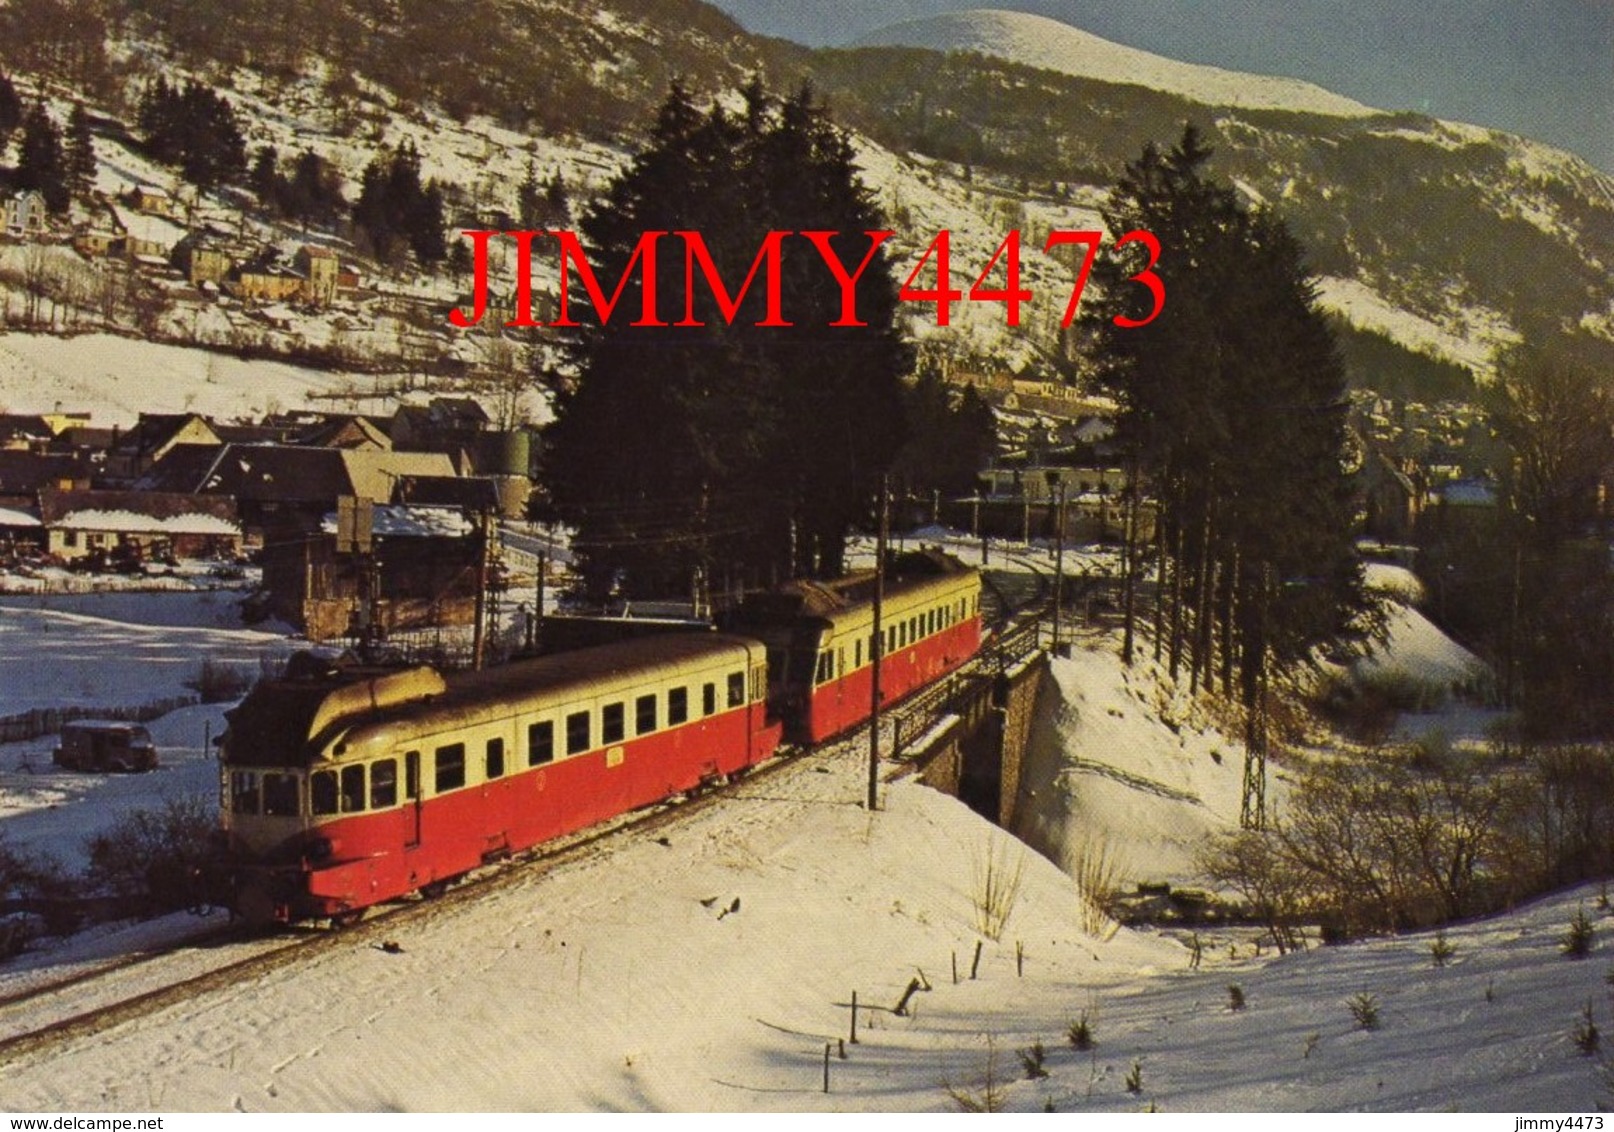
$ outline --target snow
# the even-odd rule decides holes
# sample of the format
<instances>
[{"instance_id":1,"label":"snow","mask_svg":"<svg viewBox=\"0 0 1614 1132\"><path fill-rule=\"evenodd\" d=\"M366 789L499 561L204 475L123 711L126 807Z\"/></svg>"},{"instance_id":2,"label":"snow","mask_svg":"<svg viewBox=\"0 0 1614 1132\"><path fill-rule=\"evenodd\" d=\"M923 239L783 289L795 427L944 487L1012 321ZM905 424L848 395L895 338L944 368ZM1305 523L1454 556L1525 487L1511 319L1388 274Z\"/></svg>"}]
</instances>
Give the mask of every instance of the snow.
<instances>
[{"instance_id":1,"label":"snow","mask_svg":"<svg viewBox=\"0 0 1614 1132\"><path fill-rule=\"evenodd\" d=\"M1493 372L1496 350L1516 343L1520 337L1497 312L1472 308L1466 310L1464 325L1455 327L1438 325L1425 318L1394 306L1366 284L1358 280L1323 275L1318 281L1319 305L1343 315L1354 325L1383 333L1412 350L1424 352L1468 367L1483 378Z\"/></svg>"},{"instance_id":2,"label":"snow","mask_svg":"<svg viewBox=\"0 0 1614 1132\"><path fill-rule=\"evenodd\" d=\"M1064 74L1151 88L1210 105L1284 109L1346 117L1369 116L1379 111L1301 80L1235 72L1208 66L1185 63L1117 44L1053 19L1024 13L984 9L950 13L891 25L861 38L855 46L900 45L942 50L973 51Z\"/></svg>"},{"instance_id":3,"label":"snow","mask_svg":"<svg viewBox=\"0 0 1614 1132\"><path fill-rule=\"evenodd\" d=\"M98 334L66 338L46 335L10 334L0 336L0 402L11 412L50 412L56 405L68 410L92 409L96 426L133 426L140 413L196 412L221 421L310 405L311 395L344 390L351 377L278 362L242 359L201 350Z\"/></svg>"},{"instance_id":4,"label":"snow","mask_svg":"<svg viewBox=\"0 0 1614 1132\"><path fill-rule=\"evenodd\" d=\"M111 531L149 533L204 535L240 535L240 529L237 525L215 516L201 513L182 514L159 518L128 511L90 508L71 512L65 515L54 524L56 528L106 532Z\"/></svg>"},{"instance_id":5,"label":"snow","mask_svg":"<svg viewBox=\"0 0 1614 1132\"><path fill-rule=\"evenodd\" d=\"M453 1111L457 1110L910 1111L954 1108L946 1089L978 1091L990 1060L1010 1109L1216 1111L1580 1111L1600 1095L1597 1063L1577 1053L1568 1035L1585 1002L1603 1003L1604 941L1614 927L1592 886L1555 894L1507 915L1446 928L1456 958L1437 970L1424 934L1278 956L1255 947L1255 928L1201 929L1205 957L1196 969L1182 930L1085 930L1074 868L1083 845L1108 848L1122 881L1193 882L1195 844L1238 823L1243 749L1217 732L1211 713L1146 661L1125 670L1108 635L1085 629L1071 658L1052 660L1022 789L1022 834L1045 848L1047 858L912 778L885 782L879 812L864 810L866 741L861 737L742 784L719 801L511 875L474 901L450 901L300 962L205 992L139 1020L8 1061L3 1101L10 1111ZM0 599L0 694L14 702L127 702L179 690L203 654L246 665L290 646L279 636L220 626L219 595L195 592ZM212 749L225 704L184 708L149 724L165 766L146 776L68 774L49 767L50 738L0 746L0 830L10 844L81 863L84 839L131 809L217 793ZM0 998L38 982L43 972L127 952L214 922L174 918L120 930L103 928L0 968ZM1437 669L1466 655L1409 609L1381 649L1387 661ZM999 939L982 936L980 876L987 861L1020 882ZM1561 957L1558 940L1580 906L1597 917L1600 950L1582 964ZM831 1092L822 1092L823 1049L847 1034L851 992L863 1006L858 1044L831 1058ZM994 563L1051 569L1046 547L993 545ZM1396 566L1372 565L1369 581L1387 595L1412 595L1417 580ZM1382 1027L1357 1029L1346 1002L1360 992L1376 996ZM1069 1050L1063 1032L1086 1011L1099 1045L1091 1054ZM1015 1052L1044 1044L1048 1078L1024 1080ZM181 954L186 970L257 945L231 944ZM1067 554L1068 571L1103 568L1106 554ZM902 1017L891 1011L913 978L926 982ZM970 548L958 533L931 528L923 540ZM1228 985L1242 989L1248 1008L1228 1009ZM1141 1094L1123 1085L1133 1064L1142 1066ZM1284 783L1276 774L1268 800L1281 805ZM0 1010L0 1033L24 1023ZM153 976L131 972L130 992ZM977 941L982 968L968 977Z\"/></svg>"}]
</instances>

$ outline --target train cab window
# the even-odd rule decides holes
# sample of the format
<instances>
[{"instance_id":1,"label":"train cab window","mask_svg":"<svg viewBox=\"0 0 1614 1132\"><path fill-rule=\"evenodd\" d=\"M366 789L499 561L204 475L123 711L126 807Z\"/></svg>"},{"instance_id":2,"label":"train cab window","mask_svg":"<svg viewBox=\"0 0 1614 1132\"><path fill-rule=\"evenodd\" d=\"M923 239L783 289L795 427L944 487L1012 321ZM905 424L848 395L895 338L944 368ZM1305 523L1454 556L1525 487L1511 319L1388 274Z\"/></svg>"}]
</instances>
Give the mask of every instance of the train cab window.
<instances>
[{"instance_id":1,"label":"train cab window","mask_svg":"<svg viewBox=\"0 0 1614 1132\"><path fill-rule=\"evenodd\" d=\"M230 783L231 812L235 814L254 815L259 814L259 802L258 777L255 772L238 771L231 774Z\"/></svg>"},{"instance_id":2,"label":"train cab window","mask_svg":"<svg viewBox=\"0 0 1614 1132\"><path fill-rule=\"evenodd\" d=\"M493 780L502 777L505 772L505 760L504 743L502 738L492 738L487 741L485 751L485 763L486 779Z\"/></svg>"},{"instance_id":3,"label":"train cab window","mask_svg":"<svg viewBox=\"0 0 1614 1132\"><path fill-rule=\"evenodd\" d=\"M761 701L765 698L766 682L766 672L768 671L765 667L759 666L751 669L750 688L750 701L755 702Z\"/></svg>"},{"instance_id":4,"label":"train cab window","mask_svg":"<svg viewBox=\"0 0 1614 1132\"><path fill-rule=\"evenodd\" d=\"M336 771L328 770L314 772L310 777L310 808L314 816L332 815L338 812L338 784Z\"/></svg>"},{"instance_id":5,"label":"train cab window","mask_svg":"<svg viewBox=\"0 0 1614 1132\"><path fill-rule=\"evenodd\" d=\"M729 674L727 678L727 707L732 708L743 706L745 700L745 680L743 671Z\"/></svg>"},{"instance_id":6,"label":"train cab window","mask_svg":"<svg viewBox=\"0 0 1614 1132\"><path fill-rule=\"evenodd\" d=\"M829 682L833 677L833 655L827 650L819 654L816 668L814 684L822 684Z\"/></svg>"},{"instance_id":7,"label":"train cab window","mask_svg":"<svg viewBox=\"0 0 1614 1132\"><path fill-rule=\"evenodd\" d=\"M529 725L527 733L528 737L528 766L536 766L552 762L555 756L554 739L554 721L543 721Z\"/></svg>"},{"instance_id":8,"label":"train cab window","mask_svg":"<svg viewBox=\"0 0 1614 1132\"><path fill-rule=\"evenodd\" d=\"M370 809L382 809L395 805L397 800L397 767L396 760L391 758L378 761L372 765L370 773Z\"/></svg>"},{"instance_id":9,"label":"train cab window","mask_svg":"<svg viewBox=\"0 0 1614 1132\"><path fill-rule=\"evenodd\" d=\"M715 714L717 707L717 696L716 683L708 682L703 685L702 692L702 716L709 716Z\"/></svg>"},{"instance_id":10,"label":"train cab window","mask_svg":"<svg viewBox=\"0 0 1614 1132\"><path fill-rule=\"evenodd\" d=\"M684 687L677 687L668 690L668 720L669 726L681 724L688 720L688 689Z\"/></svg>"},{"instance_id":11,"label":"train cab window","mask_svg":"<svg viewBox=\"0 0 1614 1132\"><path fill-rule=\"evenodd\" d=\"M601 742L607 745L619 743L625 738L625 706L623 702L605 704L602 709L602 731Z\"/></svg>"},{"instance_id":12,"label":"train cab window","mask_svg":"<svg viewBox=\"0 0 1614 1132\"><path fill-rule=\"evenodd\" d=\"M566 736L566 754L574 755L588 750L592 744L590 739L591 729L590 712L585 710L567 715L565 720Z\"/></svg>"},{"instance_id":13,"label":"train cab window","mask_svg":"<svg viewBox=\"0 0 1614 1132\"><path fill-rule=\"evenodd\" d=\"M265 773L262 780L263 813L268 816L297 816L299 812L299 782L297 776L291 774Z\"/></svg>"},{"instance_id":14,"label":"train cab window","mask_svg":"<svg viewBox=\"0 0 1614 1132\"><path fill-rule=\"evenodd\" d=\"M365 809L365 768L361 763L343 768L341 772L341 809L342 813L361 812Z\"/></svg>"},{"instance_id":15,"label":"train cab window","mask_svg":"<svg viewBox=\"0 0 1614 1132\"><path fill-rule=\"evenodd\" d=\"M420 798L420 753L416 751L408 751L405 756L405 799L414 800Z\"/></svg>"},{"instance_id":16,"label":"train cab window","mask_svg":"<svg viewBox=\"0 0 1614 1132\"><path fill-rule=\"evenodd\" d=\"M434 763L434 781L436 793L441 793L462 787L466 782L465 746L462 742L436 748Z\"/></svg>"},{"instance_id":17,"label":"train cab window","mask_svg":"<svg viewBox=\"0 0 1614 1132\"><path fill-rule=\"evenodd\" d=\"M653 693L636 697L635 704L635 735L643 735L655 731L658 725L658 697Z\"/></svg>"}]
</instances>

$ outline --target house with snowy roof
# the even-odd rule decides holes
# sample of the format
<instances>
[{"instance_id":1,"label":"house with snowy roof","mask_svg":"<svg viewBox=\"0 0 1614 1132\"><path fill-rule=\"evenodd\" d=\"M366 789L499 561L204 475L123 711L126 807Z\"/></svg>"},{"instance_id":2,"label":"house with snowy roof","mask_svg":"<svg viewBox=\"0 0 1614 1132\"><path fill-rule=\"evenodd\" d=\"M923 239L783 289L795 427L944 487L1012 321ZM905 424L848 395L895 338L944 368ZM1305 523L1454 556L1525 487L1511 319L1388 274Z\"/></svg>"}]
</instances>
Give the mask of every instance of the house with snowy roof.
<instances>
[{"instance_id":1,"label":"house with snowy roof","mask_svg":"<svg viewBox=\"0 0 1614 1132\"><path fill-rule=\"evenodd\" d=\"M46 533L46 551L68 562L87 560L137 562L155 559L200 559L233 558L243 551L243 539L235 502L226 496L123 491L46 489L39 493L39 518Z\"/></svg>"}]
</instances>

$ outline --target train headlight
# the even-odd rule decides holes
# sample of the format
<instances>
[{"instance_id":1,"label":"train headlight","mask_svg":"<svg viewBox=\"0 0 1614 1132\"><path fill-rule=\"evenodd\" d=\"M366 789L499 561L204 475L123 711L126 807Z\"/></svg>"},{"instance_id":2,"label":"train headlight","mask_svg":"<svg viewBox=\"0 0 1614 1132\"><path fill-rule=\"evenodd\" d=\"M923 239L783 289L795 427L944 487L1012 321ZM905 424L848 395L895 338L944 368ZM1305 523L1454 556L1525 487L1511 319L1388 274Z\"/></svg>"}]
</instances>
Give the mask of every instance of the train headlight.
<instances>
[{"instance_id":1,"label":"train headlight","mask_svg":"<svg viewBox=\"0 0 1614 1132\"><path fill-rule=\"evenodd\" d=\"M306 855L309 860L317 862L328 860L334 852L335 844L328 838L320 837L308 841Z\"/></svg>"}]
</instances>

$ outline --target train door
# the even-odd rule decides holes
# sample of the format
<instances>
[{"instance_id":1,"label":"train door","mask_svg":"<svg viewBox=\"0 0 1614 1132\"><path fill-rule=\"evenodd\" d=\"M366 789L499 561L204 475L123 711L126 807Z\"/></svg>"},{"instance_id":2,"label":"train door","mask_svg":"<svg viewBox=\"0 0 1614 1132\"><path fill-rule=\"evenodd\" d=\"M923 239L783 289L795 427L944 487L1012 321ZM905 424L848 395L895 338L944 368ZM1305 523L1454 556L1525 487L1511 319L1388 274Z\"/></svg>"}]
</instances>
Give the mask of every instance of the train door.
<instances>
[{"instance_id":1,"label":"train door","mask_svg":"<svg viewBox=\"0 0 1614 1132\"><path fill-rule=\"evenodd\" d=\"M420 753L416 751L408 751L405 756L405 771L404 794L406 815L405 826L405 848L413 848L419 845L421 838L421 833L423 798L420 783Z\"/></svg>"}]
</instances>

